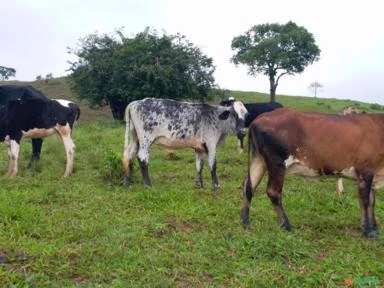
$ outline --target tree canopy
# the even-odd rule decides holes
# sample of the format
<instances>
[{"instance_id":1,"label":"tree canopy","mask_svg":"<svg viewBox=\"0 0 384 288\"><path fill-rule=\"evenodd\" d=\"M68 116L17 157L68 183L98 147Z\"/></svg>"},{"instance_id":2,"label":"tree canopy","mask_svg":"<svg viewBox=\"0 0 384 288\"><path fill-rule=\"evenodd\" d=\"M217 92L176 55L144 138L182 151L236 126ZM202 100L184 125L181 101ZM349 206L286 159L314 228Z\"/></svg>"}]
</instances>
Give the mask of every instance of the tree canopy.
<instances>
[{"instance_id":1,"label":"tree canopy","mask_svg":"<svg viewBox=\"0 0 384 288\"><path fill-rule=\"evenodd\" d=\"M15 69L10 67L0 66L0 80L7 80L11 77L15 77L16 73L16 71Z\"/></svg>"},{"instance_id":2,"label":"tree canopy","mask_svg":"<svg viewBox=\"0 0 384 288\"><path fill-rule=\"evenodd\" d=\"M304 27L298 26L294 23L290 21L283 25L277 23L256 25L242 35L235 37L232 41L231 48L237 53L230 59L235 65L243 64L248 66L248 74L254 76L261 74L269 76L271 101L275 101L276 91L280 78L284 75L289 74L293 75L304 71L305 67L319 59L320 50L316 44L313 35L307 31Z\"/></svg>"},{"instance_id":3,"label":"tree canopy","mask_svg":"<svg viewBox=\"0 0 384 288\"><path fill-rule=\"evenodd\" d=\"M69 49L69 53L74 53L79 60L70 64L72 87L80 99L88 99L92 105L110 105L114 118L122 119L126 104L134 100L150 97L178 99L196 99L202 102L210 97L210 92L214 85L213 73L215 69L212 59L206 56L183 36L179 34L175 35L158 35L156 31L148 29L132 38L128 38L119 30L113 35L104 35L92 34L80 40L80 49Z\"/></svg>"}]
</instances>

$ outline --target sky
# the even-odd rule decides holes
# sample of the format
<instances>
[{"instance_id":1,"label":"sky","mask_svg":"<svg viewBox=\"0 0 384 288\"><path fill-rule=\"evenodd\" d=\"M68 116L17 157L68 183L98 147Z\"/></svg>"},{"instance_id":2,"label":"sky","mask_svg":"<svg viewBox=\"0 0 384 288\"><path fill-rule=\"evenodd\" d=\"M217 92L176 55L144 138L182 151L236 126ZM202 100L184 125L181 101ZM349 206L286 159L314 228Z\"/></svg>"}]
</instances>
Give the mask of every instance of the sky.
<instances>
[{"instance_id":1,"label":"sky","mask_svg":"<svg viewBox=\"0 0 384 288\"><path fill-rule=\"evenodd\" d=\"M381 0L349 1L262 0L108 0L0 0L1 17L0 42L0 66L16 68L16 77L11 80L32 81L39 75L44 76L50 73L55 77L68 75L69 61L76 61L75 56L68 54L68 47L73 48L79 47L80 39L92 33L113 34L115 30L123 27L124 34L129 37L133 37L148 26L171 35L178 33L183 35L206 55L213 58L216 69L214 76L220 88L233 90L262 92L269 93L269 82L267 76L261 75L256 77L247 75L247 66L236 66L229 60L235 53L231 48L232 39L246 32L254 25L269 23L286 24L289 20L304 27L314 36L316 43L321 50L320 60L310 65L300 74L284 76L280 79L277 94L301 96L315 96L308 86L314 82L320 82L324 87L317 93L317 97L359 100L364 102L384 104L384 20Z\"/></svg>"}]
</instances>

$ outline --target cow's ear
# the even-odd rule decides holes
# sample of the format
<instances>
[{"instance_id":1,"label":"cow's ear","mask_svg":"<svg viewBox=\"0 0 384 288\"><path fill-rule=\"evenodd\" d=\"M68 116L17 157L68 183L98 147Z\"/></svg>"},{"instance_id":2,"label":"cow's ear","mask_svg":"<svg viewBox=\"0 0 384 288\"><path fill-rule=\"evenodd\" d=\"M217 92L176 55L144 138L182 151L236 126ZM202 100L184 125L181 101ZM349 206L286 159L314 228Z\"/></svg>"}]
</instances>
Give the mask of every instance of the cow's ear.
<instances>
[{"instance_id":1,"label":"cow's ear","mask_svg":"<svg viewBox=\"0 0 384 288\"><path fill-rule=\"evenodd\" d=\"M219 119L222 120L227 120L230 114L230 112L231 111L227 110L225 111L219 115Z\"/></svg>"}]
</instances>

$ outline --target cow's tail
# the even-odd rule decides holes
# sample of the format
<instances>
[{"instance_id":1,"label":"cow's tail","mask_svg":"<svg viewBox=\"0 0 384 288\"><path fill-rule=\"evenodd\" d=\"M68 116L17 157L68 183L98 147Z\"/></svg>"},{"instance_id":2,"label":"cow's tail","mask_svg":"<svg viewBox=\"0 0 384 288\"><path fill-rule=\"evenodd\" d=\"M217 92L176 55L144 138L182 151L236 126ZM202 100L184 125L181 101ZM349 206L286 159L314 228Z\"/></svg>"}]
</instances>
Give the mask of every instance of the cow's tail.
<instances>
[{"instance_id":1,"label":"cow's tail","mask_svg":"<svg viewBox=\"0 0 384 288\"><path fill-rule=\"evenodd\" d=\"M126 108L125 114L124 117L124 121L126 122L125 137L125 146L126 148L129 144L129 138L131 133L131 129L132 131L133 127L131 127L131 108L129 104Z\"/></svg>"},{"instance_id":2,"label":"cow's tail","mask_svg":"<svg viewBox=\"0 0 384 288\"><path fill-rule=\"evenodd\" d=\"M259 137L258 136L258 135L260 132L257 127L256 125L251 125L249 129L248 130L248 173L249 173L251 161L251 157L255 157L255 155L259 153L259 145L258 141L259 141L263 138Z\"/></svg>"},{"instance_id":3,"label":"cow's tail","mask_svg":"<svg viewBox=\"0 0 384 288\"><path fill-rule=\"evenodd\" d=\"M80 117L81 111L79 106L77 104L77 110L76 121L78 121Z\"/></svg>"},{"instance_id":4,"label":"cow's tail","mask_svg":"<svg viewBox=\"0 0 384 288\"><path fill-rule=\"evenodd\" d=\"M260 150L258 143L258 138L257 136L258 132L257 128L255 124L251 124L248 130L248 144L247 148L248 160L248 171L243 187L243 206L241 212L241 217L244 228L250 228L249 216L250 206L252 200L253 194L252 184L251 179L251 162L256 155Z\"/></svg>"}]
</instances>

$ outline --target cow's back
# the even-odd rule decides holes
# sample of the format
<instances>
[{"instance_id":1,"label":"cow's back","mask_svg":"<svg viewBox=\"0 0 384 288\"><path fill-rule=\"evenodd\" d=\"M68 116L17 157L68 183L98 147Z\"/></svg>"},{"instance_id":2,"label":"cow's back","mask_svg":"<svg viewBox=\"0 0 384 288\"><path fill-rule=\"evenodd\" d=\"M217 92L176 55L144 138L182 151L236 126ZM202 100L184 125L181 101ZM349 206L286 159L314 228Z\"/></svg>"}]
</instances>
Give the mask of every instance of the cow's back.
<instances>
[{"instance_id":1,"label":"cow's back","mask_svg":"<svg viewBox=\"0 0 384 288\"><path fill-rule=\"evenodd\" d=\"M43 93L36 89L31 86L6 85L2 85L4 86L0 86L0 103L4 103L8 101L18 100L19 99L23 100L30 99L47 99L47 98Z\"/></svg>"},{"instance_id":2,"label":"cow's back","mask_svg":"<svg viewBox=\"0 0 384 288\"><path fill-rule=\"evenodd\" d=\"M363 114L342 116L310 112L300 112L282 108L278 110L263 114L253 122L251 126L256 134L254 138L258 144L269 150L278 147L282 157L285 160L290 156L303 162L311 168L326 174L357 166L363 165L364 161L370 159L372 167L379 167L384 159L384 124L384 115Z\"/></svg>"},{"instance_id":3,"label":"cow's back","mask_svg":"<svg viewBox=\"0 0 384 288\"><path fill-rule=\"evenodd\" d=\"M135 129L151 134L154 138L159 135L172 138L190 138L202 133L209 125L217 129L215 123L219 121L219 113L223 111L219 109L225 110L225 107L214 106L203 104L197 104L185 102L180 102L167 99L147 98L145 99L132 102L127 106L125 118L127 122L131 121Z\"/></svg>"},{"instance_id":4,"label":"cow's back","mask_svg":"<svg viewBox=\"0 0 384 288\"><path fill-rule=\"evenodd\" d=\"M253 120L263 113L270 112L278 108L282 108L283 106L282 104L275 102L268 102L264 103L248 103L244 104L248 112L248 115L246 119L245 126L249 127Z\"/></svg>"}]
</instances>

